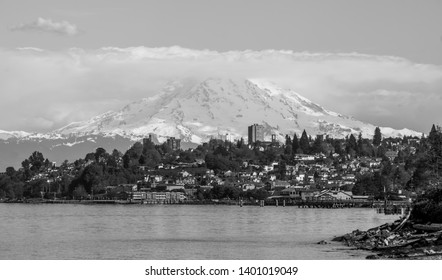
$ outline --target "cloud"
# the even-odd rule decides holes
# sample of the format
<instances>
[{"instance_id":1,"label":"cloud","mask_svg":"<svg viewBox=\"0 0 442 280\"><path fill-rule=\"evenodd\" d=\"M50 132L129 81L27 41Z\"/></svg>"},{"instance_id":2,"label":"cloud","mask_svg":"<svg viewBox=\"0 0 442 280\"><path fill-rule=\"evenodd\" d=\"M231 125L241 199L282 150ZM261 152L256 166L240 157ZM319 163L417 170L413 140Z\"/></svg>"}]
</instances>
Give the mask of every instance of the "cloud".
<instances>
[{"instance_id":1,"label":"cloud","mask_svg":"<svg viewBox=\"0 0 442 280\"><path fill-rule=\"evenodd\" d=\"M0 92L4 93L0 105L0 129L36 131L57 129L73 121L81 121L107 111L120 109L128 103L155 94L167 81L184 78L204 79L209 77L246 78L267 79L294 89L300 94L320 104L330 110L381 126L389 126L400 129L406 127L427 133L432 123L442 123L442 117L439 113L442 102L442 65L417 64L404 58L353 53L297 53L285 50L241 51L220 52L209 50L193 50L175 46L160 48L132 47L128 48L107 47L95 50L73 49L55 52L29 48L10 50L0 50L0 73Z\"/></svg>"},{"instance_id":2,"label":"cloud","mask_svg":"<svg viewBox=\"0 0 442 280\"><path fill-rule=\"evenodd\" d=\"M73 36L79 33L77 26L66 21L56 22L51 19L47 19L39 17L36 21L29 23L22 24L15 26L10 29L13 31L20 31L41 32L50 33L54 34L61 35Z\"/></svg>"}]
</instances>

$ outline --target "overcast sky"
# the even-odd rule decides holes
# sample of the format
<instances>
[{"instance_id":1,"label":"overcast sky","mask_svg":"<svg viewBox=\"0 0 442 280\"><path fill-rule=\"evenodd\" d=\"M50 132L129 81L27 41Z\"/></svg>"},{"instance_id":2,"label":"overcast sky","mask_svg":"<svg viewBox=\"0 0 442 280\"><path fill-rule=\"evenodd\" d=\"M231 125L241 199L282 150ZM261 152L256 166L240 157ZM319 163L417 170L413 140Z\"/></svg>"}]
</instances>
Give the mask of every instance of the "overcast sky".
<instances>
[{"instance_id":1,"label":"overcast sky","mask_svg":"<svg viewBox=\"0 0 442 280\"><path fill-rule=\"evenodd\" d=\"M380 126L405 127L428 133L432 123L442 124L442 90L442 1L410 1L404 0L364 1L352 0L316 1L274 0L270 1L248 0L235 1L183 0L134 1L88 0L65 1L61 0L0 0L0 130L50 131L73 121L83 120L112 109L118 109L127 103L152 94L162 81L186 76L229 75L248 78L268 78L293 88L302 95L330 109Z\"/></svg>"}]
</instances>

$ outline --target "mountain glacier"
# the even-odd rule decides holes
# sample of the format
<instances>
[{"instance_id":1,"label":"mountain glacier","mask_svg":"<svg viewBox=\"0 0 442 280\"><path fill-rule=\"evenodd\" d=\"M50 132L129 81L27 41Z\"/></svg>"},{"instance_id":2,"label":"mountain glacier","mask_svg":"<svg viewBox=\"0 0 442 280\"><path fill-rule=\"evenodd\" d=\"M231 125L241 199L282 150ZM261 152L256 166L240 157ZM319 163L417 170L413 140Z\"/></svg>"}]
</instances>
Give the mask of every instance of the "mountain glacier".
<instances>
[{"instance_id":1,"label":"mountain glacier","mask_svg":"<svg viewBox=\"0 0 442 280\"><path fill-rule=\"evenodd\" d=\"M134 102L115 112L111 111L95 117L87 121L72 123L53 132L60 135L90 135L99 134L111 136L118 135L136 140L145 137L149 134L154 134L161 143L169 137L179 138L186 142L190 142L198 144L220 135L232 140L243 137L247 139L247 127L255 123L263 125L268 138L274 133L282 142L286 135L300 134L305 129L308 134L314 136L319 134L328 135L335 138L343 138L352 133L356 135L362 133L363 137L373 137L375 126L328 110L302 96L291 89L283 88L271 82L257 79L227 79L211 78L202 81L192 80L185 80L172 82L165 86L162 91L151 97ZM420 136L421 133L406 129L398 130L386 127L380 127L384 137L402 137L403 135Z\"/></svg>"}]
</instances>

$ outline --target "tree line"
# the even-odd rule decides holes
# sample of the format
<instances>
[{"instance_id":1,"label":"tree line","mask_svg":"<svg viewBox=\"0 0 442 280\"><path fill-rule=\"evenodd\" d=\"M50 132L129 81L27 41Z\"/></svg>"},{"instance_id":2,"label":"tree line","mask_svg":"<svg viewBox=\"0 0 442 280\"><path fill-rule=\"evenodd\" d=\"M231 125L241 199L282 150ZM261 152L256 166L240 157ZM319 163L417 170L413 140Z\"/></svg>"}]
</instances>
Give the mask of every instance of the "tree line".
<instances>
[{"instance_id":1,"label":"tree line","mask_svg":"<svg viewBox=\"0 0 442 280\"><path fill-rule=\"evenodd\" d=\"M19 171L9 166L4 174L0 175L0 198L20 199L55 195L68 198L85 197L92 194L97 195L106 193L106 186L114 186L124 184L135 184L144 178L147 170L154 170L160 165L202 162L198 167L202 175L208 168L218 174L229 170L235 172L245 169L243 168L262 170L262 166L275 162L280 166L274 173L280 180L288 180L285 170L286 166L296 164L294 154L324 154L323 162L335 164L349 162L358 157L373 157L382 158L381 166L377 171L358 175L356 183L352 190L356 194L369 194L381 198L385 186L400 186L410 191L425 189L439 178L442 167L440 130L433 126L428 137L417 138L410 137L382 139L380 128L376 128L372 139L363 138L360 133L356 138L352 133L344 139L336 139L318 136L313 139L304 130L299 138L297 134L287 135L282 146L262 146L258 143L250 145L245 144L243 139L233 142L214 139L193 149L185 150L173 150L165 143L157 145L147 139L142 142L136 142L124 153L114 149L111 153L102 148L97 148L95 152L88 153L85 157L70 163L66 161L56 168L38 151L31 154L29 158L24 160ZM405 148L400 150L393 161L386 157L387 150L395 149L395 144L402 144ZM202 192L199 196L203 198L211 197L220 198L219 192ZM233 188L221 193L229 193L227 197L236 198L236 192ZM208 183L201 175L195 185L204 185ZM177 175L177 170L165 175L172 178ZM261 194L252 194L251 197L259 197ZM49 175L40 179L39 174ZM416 140L415 144L410 144L410 140Z\"/></svg>"}]
</instances>

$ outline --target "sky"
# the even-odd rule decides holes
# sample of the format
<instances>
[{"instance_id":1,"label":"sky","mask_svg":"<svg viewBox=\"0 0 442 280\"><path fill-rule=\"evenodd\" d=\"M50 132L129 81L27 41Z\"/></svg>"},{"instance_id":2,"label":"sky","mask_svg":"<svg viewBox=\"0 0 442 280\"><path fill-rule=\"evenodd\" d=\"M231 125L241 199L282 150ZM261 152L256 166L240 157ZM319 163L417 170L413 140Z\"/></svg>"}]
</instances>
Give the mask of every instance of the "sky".
<instances>
[{"instance_id":1,"label":"sky","mask_svg":"<svg viewBox=\"0 0 442 280\"><path fill-rule=\"evenodd\" d=\"M442 124L440 112L442 101L442 1L375 0L371 1L350 0L318 1L274 0L270 1L248 0L235 1L185 0L66 1L62 0L0 0L0 130L22 130L34 132L47 132L75 121L81 121L110 110L116 110L133 101L154 94L165 81L190 76L227 76L270 79L295 90L300 94L329 109L377 125L428 132L433 123Z\"/></svg>"}]
</instances>

